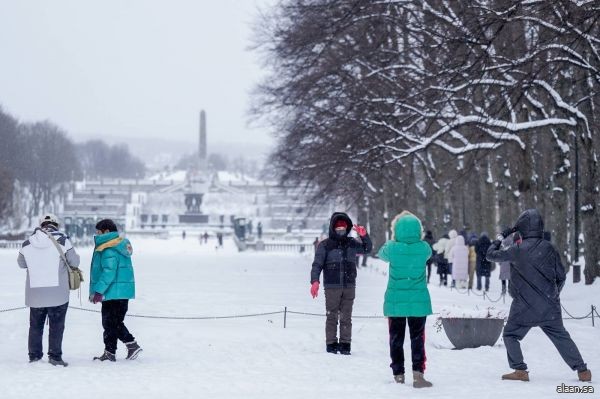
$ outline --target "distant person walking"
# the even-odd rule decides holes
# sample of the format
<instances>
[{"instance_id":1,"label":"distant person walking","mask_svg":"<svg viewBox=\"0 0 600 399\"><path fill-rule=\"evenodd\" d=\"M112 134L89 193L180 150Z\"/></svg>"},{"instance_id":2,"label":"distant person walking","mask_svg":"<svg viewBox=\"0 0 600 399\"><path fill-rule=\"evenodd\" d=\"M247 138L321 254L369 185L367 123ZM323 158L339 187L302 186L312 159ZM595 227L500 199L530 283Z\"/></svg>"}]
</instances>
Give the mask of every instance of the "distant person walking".
<instances>
[{"instance_id":1,"label":"distant person walking","mask_svg":"<svg viewBox=\"0 0 600 399\"><path fill-rule=\"evenodd\" d=\"M446 259L445 252L446 245L449 239L449 235L445 234L434 244L433 249L436 253L435 258L435 262L437 266L437 272L439 276L439 286L447 286L447 278L449 271L448 260Z\"/></svg>"},{"instance_id":2,"label":"distant person walking","mask_svg":"<svg viewBox=\"0 0 600 399\"><path fill-rule=\"evenodd\" d=\"M477 260L476 267L477 285L476 287L479 292L484 288L486 292L489 291L490 284L490 280L492 265L488 258L486 256L491 243L487 233L484 232L478 240L476 246L476 252ZM485 285L482 285L482 277L485 281Z\"/></svg>"},{"instance_id":3,"label":"distant person walking","mask_svg":"<svg viewBox=\"0 0 600 399\"><path fill-rule=\"evenodd\" d=\"M186 232L184 229L182 232L182 239L185 240L186 236Z\"/></svg>"},{"instance_id":4,"label":"distant person walking","mask_svg":"<svg viewBox=\"0 0 600 399\"><path fill-rule=\"evenodd\" d=\"M502 290L502 294L504 295L507 293L507 289L510 283L510 262L506 261L504 262L499 262L499 279L501 280ZM501 245L501 249L505 249L516 243L512 240L514 239L514 235L519 233L515 233L503 239ZM519 235L517 242L520 244L521 243ZM505 229L506 232L508 229Z\"/></svg>"},{"instance_id":5,"label":"distant person walking","mask_svg":"<svg viewBox=\"0 0 600 399\"><path fill-rule=\"evenodd\" d=\"M262 240L263 230L262 222L259 221L257 225L257 232L258 240Z\"/></svg>"},{"instance_id":6,"label":"distant person walking","mask_svg":"<svg viewBox=\"0 0 600 399\"><path fill-rule=\"evenodd\" d=\"M448 234L449 238L447 242L446 243L444 251L444 256L448 262L448 274L452 275L453 267L452 260L450 257L452 248L454 247L458 234L456 230L452 229L453 230L450 230ZM454 279L452 279L451 286L452 287L454 287L456 283Z\"/></svg>"},{"instance_id":7,"label":"distant person walking","mask_svg":"<svg viewBox=\"0 0 600 399\"><path fill-rule=\"evenodd\" d=\"M43 337L44 325L47 318L49 323L48 352L49 363L56 366L65 366L69 364L62 359L62 343L66 317L69 301L69 276L68 267L78 268L80 259L69 238L58 230L59 226L58 218L52 214L46 214L40 221L40 227L36 228L33 233L22 245L17 259L19 267L27 270L25 293L25 303L30 309L28 348L30 362L35 362L41 360L43 356ZM63 253L68 265L63 260Z\"/></svg>"},{"instance_id":8,"label":"distant person walking","mask_svg":"<svg viewBox=\"0 0 600 399\"><path fill-rule=\"evenodd\" d=\"M424 241L428 243L432 250L432 255L427 261L427 284L429 284L430 280L432 266L434 259L435 254L434 253L433 247L435 243L434 236L433 238L433 233L429 230L427 230L424 237Z\"/></svg>"},{"instance_id":9,"label":"distant person walking","mask_svg":"<svg viewBox=\"0 0 600 399\"><path fill-rule=\"evenodd\" d=\"M203 235L204 243L206 244L208 242L209 234L205 231Z\"/></svg>"},{"instance_id":10,"label":"distant person walking","mask_svg":"<svg viewBox=\"0 0 600 399\"><path fill-rule=\"evenodd\" d=\"M468 289L470 290L473 288L474 278L477 262L477 256L475 248L477 243L477 236L471 236L469 240L469 245L468 276Z\"/></svg>"},{"instance_id":11,"label":"distant person walking","mask_svg":"<svg viewBox=\"0 0 600 399\"><path fill-rule=\"evenodd\" d=\"M95 246L91 264L90 281L90 301L94 303L101 303L102 324L104 329L103 337L105 349L103 354L93 359L95 360L116 362L116 353L118 340L124 343L127 349L127 360L135 360L142 350L123 322L128 310L129 299L135 299L135 283L133 267L131 258L133 250L129 240L119 237L116 224L111 219L103 219L96 224Z\"/></svg>"},{"instance_id":12,"label":"distant person walking","mask_svg":"<svg viewBox=\"0 0 600 399\"><path fill-rule=\"evenodd\" d=\"M218 245L219 247L223 247L223 234L222 232L218 232L217 235Z\"/></svg>"},{"instance_id":13,"label":"distant person walking","mask_svg":"<svg viewBox=\"0 0 600 399\"><path fill-rule=\"evenodd\" d=\"M579 380L585 382L590 382L592 376L577 347L563 325L560 297L560 293L566 281L566 274L557 250L548 240L543 239L544 225L542 217L536 209L529 209L521 214L513 228L504 231L501 236L505 238L514 232L518 232L522 239L521 243L501 248L501 240L495 240L487 252L487 259L491 262L511 262L509 292L513 299L508 319L503 334L509 365L515 371L502 376L502 380L512 380L529 381L529 372L522 353L520 343L532 327L539 326L551 341L570 368L577 371Z\"/></svg>"},{"instance_id":14,"label":"distant person walking","mask_svg":"<svg viewBox=\"0 0 600 399\"><path fill-rule=\"evenodd\" d=\"M431 299L427 288L426 275L426 264L432 253L431 245L422 239L422 228L421 221L412 213L405 211L394 218L392 222L392 239L384 244L378 254L379 258L389 263L388 281L384 303L384 315L388 318L391 365L395 381L403 384L405 380L405 360L403 348L407 323L409 329L413 376L413 387L418 388L430 387L434 384L424 379L426 358L425 347L425 333L426 317L432 314Z\"/></svg>"},{"instance_id":15,"label":"distant person walking","mask_svg":"<svg viewBox=\"0 0 600 399\"><path fill-rule=\"evenodd\" d=\"M361 242L349 236L354 224L346 213L335 212L331 217L329 226L329 237L320 242L317 247L311 271L311 287L310 291L313 298L317 298L321 272L323 272L323 283L325 291L326 319L326 352L351 355L352 321L352 310L355 297L355 291L357 272L356 258L358 253L369 253L372 249L372 243L364 227L355 224L354 228L360 237ZM339 322L339 342L337 335L338 329Z\"/></svg>"},{"instance_id":16,"label":"distant person walking","mask_svg":"<svg viewBox=\"0 0 600 399\"><path fill-rule=\"evenodd\" d=\"M463 289L467 288L469 259L469 249L465 244L463 235L458 235L455 240L455 244L450 251L449 259L452 264L452 275L453 283L455 287Z\"/></svg>"}]
</instances>

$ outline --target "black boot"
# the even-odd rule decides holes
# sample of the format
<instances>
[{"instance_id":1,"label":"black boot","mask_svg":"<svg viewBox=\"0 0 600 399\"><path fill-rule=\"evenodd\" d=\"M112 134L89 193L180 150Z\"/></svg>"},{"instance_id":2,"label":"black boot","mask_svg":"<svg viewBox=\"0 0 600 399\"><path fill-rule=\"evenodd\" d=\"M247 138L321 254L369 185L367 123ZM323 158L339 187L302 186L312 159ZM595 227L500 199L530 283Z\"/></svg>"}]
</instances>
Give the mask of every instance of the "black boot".
<instances>
[{"instance_id":1,"label":"black boot","mask_svg":"<svg viewBox=\"0 0 600 399\"><path fill-rule=\"evenodd\" d=\"M49 363L52 365L56 366L60 366L67 367L68 365L69 364L61 359L63 358L49 358Z\"/></svg>"},{"instance_id":2,"label":"black boot","mask_svg":"<svg viewBox=\"0 0 600 399\"><path fill-rule=\"evenodd\" d=\"M351 353L351 344L349 343L342 343L342 341L339 345L339 350L340 354L345 355L350 355Z\"/></svg>"},{"instance_id":3,"label":"black boot","mask_svg":"<svg viewBox=\"0 0 600 399\"><path fill-rule=\"evenodd\" d=\"M326 344L326 351L329 353L337 354L339 349L339 344L336 342L330 344Z\"/></svg>"},{"instance_id":4,"label":"black boot","mask_svg":"<svg viewBox=\"0 0 600 399\"><path fill-rule=\"evenodd\" d=\"M136 341L133 341L125 344L127 348L127 355L126 359L129 360L133 360L137 358L139 354L142 350L140 346L138 345Z\"/></svg>"},{"instance_id":5,"label":"black boot","mask_svg":"<svg viewBox=\"0 0 600 399\"><path fill-rule=\"evenodd\" d=\"M114 362L116 361L115 354L109 352L105 350L103 354L102 355L98 357L94 357L93 360L108 361Z\"/></svg>"}]
</instances>

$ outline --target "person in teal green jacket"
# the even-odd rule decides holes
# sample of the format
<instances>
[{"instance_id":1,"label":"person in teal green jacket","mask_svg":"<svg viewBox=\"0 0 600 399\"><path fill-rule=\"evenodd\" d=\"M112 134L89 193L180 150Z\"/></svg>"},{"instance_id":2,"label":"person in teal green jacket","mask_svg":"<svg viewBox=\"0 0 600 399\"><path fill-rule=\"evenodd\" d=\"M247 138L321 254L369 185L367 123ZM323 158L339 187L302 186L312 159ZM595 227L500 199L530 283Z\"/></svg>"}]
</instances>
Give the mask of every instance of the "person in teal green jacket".
<instances>
[{"instance_id":1,"label":"person in teal green jacket","mask_svg":"<svg viewBox=\"0 0 600 399\"><path fill-rule=\"evenodd\" d=\"M424 379L424 374L426 361L425 344L425 331L426 317L432 313L431 300L427 287L426 270L426 264L432 254L431 246L423 239L423 230L421 222L417 217L408 211L404 211L393 219L392 224L393 238L382 246L378 254L379 258L390 263L388 282L384 302L384 315L388 318L391 365L395 381L403 384L405 380L404 355L403 346L407 322L409 329L412 353L413 387L418 388L431 387L432 383Z\"/></svg>"},{"instance_id":2,"label":"person in teal green jacket","mask_svg":"<svg viewBox=\"0 0 600 399\"><path fill-rule=\"evenodd\" d=\"M98 222L96 226L95 246L91 264L90 279L90 301L95 304L101 302L102 323L104 330L103 336L105 348L103 355L94 358L94 360L107 361L116 361L116 352L118 339L126 345L128 360L136 359L142 350L123 322L128 309L128 301L135 298L135 283L133 267L131 257L133 251L129 240L120 237L115 223L109 219L105 219Z\"/></svg>"}]
</instances>

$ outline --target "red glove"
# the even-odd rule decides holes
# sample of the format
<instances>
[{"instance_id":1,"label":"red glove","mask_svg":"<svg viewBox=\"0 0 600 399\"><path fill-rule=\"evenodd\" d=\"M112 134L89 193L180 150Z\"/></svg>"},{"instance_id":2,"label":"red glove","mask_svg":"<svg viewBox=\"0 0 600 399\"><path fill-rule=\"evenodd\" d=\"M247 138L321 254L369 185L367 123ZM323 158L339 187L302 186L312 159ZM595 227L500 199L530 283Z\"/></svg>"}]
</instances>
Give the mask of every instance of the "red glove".
<instances>
[{"instance_id":1,"label":"red glove","mask_svg":"<svg viewBox=\"0 0 600 399\"><path fill-rule=\"evenodd\" d=\"M91 299L91 302L94 304L101 302L102 302L103 298L102 294L96 292Z\"/></svg>"},{"instance_id":2,"label":"red glove","mask_svg":"<svg viewBox=\"0 0 600 399\"><path fill-rule=\"evenodd\" d=\"M364 226L356 225L355 224L354 229L360 237L363 237L367 235L367 232L365 227Z\"/></svg>"},{"instance_id":3,"label":"red glove","mask_svg":"<svg viewBox=\"0 0 600 399\"><path fill-rule=\"evenodd\" d=\"M316 281L312 283L311 287L310 292L313 298L315 298L318 296L318 292L320 283L317 281Z\"/></svg>"}]
</instances>

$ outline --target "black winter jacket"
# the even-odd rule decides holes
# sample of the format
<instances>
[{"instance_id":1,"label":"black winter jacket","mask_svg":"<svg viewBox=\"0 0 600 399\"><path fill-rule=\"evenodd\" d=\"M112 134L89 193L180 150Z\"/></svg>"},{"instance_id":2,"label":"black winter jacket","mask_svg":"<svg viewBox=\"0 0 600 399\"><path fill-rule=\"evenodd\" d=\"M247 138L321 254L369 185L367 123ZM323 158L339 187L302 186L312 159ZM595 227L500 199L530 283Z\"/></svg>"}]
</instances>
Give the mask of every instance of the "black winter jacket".
<instances>
[{"instance_id":1,"label":"black winter jacket","mask_svg":"<svg viewBox=\"0 0 600 399\"><path fill-rule=\"evenodd\" d=\"M535 326L548 321L561 320L561 308L559 295L566 280L566 274L558 252L550 242L543 239L544 224L541 216L537 210L532 209L524 212L519 218L515 226L516 230L521 234L523 241L520 245L515 244L503 249L499 249L497 242L488 249L487 260L494 262L511 262L509 293L514 298L510 309L509 319L519 324Z\"/></svg>"},{"instance_id":2,"label":"black winter jacket","mask_svg":"<svg viewBox=\"0 0 600 399\"><path fill-rule=\"evenodd\" d=\"M330 219L329 232L329 237L318 244L311 270L311 284L316 281L318 282L320 277L321 271L323 271L323 282L324 288L339 288L354 287L356 283L357 269L356 260L358 254L368 254L372 249L372 243L368 235L362 237L360 241L348 236L352 228L353 224L347 214L335 212ZM346 236L342 237L338 237L335 232L334 227L335 223L340 219L345 220L348 226Z\"/></svg>"},{"instance_id":3,"label":"black winter jacket","mask_svg":"<svg viewBox=\"0 0 600 399\"><path fill-rule=\"evenodd\" d=\"M432 234L429 230L425 235L424 239L429 245L432 250L432 254L430 258L426 261L428 266L432 264L434 260L437 253L436 252L433 248L433 246L435 242Z\"/></svg>"},{"instance_id":4,"label":"black winter jacket","mask_svg":"<svg viewBox=\"0 0 600 399\"><path fill-rule=\"evenodd\" d=\"M489 248L491 244L490 240L486 234L482 234L475 246L476 256L476 271L478 275L485 277L490 277L491 273L492 265L490 261L486 257Z\"/></svg>"}]
</instances>

